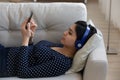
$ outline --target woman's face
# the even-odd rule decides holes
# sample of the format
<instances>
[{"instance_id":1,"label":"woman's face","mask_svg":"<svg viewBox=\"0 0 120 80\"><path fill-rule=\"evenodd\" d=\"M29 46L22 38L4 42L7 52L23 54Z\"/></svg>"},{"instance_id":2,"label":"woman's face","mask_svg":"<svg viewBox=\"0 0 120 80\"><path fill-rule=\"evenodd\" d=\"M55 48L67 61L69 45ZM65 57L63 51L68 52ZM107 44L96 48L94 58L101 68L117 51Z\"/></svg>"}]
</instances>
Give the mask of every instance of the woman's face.
<instances>
[{"instance_id":1,"label":"woman's face","mask_svg":"<svg viewBox=\"0 0 120 80\"><path fill-rule=\"evenodd\" d=\"M61 42L64 46L72 48L75 47L75 42L77 37L76 34L75 27L76 29L76 24L73 24L69 29L65 31L61 40Z\"/></svg>"}]
</instances>

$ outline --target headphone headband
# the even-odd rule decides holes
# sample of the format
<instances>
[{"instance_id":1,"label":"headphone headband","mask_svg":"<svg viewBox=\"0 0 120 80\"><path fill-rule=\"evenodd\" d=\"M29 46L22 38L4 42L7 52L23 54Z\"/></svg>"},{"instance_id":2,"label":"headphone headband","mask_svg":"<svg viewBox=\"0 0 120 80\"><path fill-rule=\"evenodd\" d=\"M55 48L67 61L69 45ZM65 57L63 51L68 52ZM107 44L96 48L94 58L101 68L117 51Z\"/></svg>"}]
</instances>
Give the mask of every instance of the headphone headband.
<instances>
[{"instance_id":1,"label":"headphone headband","mask_svg":"<svg viewBox=\"0 0 120 80\"><path fill-rule=\"evenodd\" d=\"M82 40L77 40L75 43L75 47L78 49L82 48L82 47L86 40L88 35L89 35L90 29L88 25L86 29L86 30L82 38L80 39Z\"/></svg>"}]
</instances>

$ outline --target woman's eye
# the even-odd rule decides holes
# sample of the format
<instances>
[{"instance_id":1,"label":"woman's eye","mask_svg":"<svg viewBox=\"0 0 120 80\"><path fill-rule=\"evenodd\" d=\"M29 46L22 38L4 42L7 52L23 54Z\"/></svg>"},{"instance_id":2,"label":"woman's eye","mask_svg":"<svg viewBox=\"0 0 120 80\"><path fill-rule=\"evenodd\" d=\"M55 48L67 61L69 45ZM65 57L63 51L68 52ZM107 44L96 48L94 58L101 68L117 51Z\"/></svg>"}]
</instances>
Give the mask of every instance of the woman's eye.
<instances>
[{"instance_id":1,"label":"woman's eye","mask_svg":"<svg viewBox=\"0 0 120 80\"><path fill-rule=\"evenodd\" d=\"M72 34L69 30L69 34L72 35Z\"/></svg>"}]
</instances>

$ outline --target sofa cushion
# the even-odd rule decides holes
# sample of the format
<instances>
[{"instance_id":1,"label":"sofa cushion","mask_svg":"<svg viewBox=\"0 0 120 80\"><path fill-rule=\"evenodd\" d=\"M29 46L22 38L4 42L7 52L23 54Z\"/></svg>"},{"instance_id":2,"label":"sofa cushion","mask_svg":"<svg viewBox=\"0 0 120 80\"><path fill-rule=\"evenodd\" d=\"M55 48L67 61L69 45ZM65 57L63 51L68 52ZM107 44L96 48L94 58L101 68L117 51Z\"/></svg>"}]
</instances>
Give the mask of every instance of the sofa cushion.
<instances>
[{"instance_id":1,"label":"sofa cushion","mask_svg":"<svg viewBox=\"0 0 120 80\"><path fill-rule=\"evenodd\" d=\"M81 49L77 51L73 59L72 67L65 73L67 74L68 73L72 73L81 71L84 67L86 63L86 61L88 57L89 54L96 48L97 48L97 45L98 47L101 39L102 41L102 34L100 30L96 28L97 29L97 33L95 34L91 37L90 38L87 42ZM93 25L94 26L93 24L90 23L92 22L88 21L88 26L89 24Z\"/></svg>"}]
</instances>

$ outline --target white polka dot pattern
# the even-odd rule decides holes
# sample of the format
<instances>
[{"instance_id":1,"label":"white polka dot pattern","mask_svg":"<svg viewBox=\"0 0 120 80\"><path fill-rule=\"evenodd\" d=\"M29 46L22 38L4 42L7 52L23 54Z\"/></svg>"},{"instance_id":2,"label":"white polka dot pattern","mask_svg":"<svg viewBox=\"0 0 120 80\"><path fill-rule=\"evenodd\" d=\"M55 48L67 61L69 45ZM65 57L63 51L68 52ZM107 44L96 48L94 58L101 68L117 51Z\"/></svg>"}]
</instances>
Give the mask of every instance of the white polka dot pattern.
<instances>
[{"instance_id":1,"label":"white polka dot pattern","mask_svg":"<svg viewBox=\"0 0 120 80\"><path fill-rule=\"evenodd\" d=\"M16 48L11 48L9 52L8 59L8 64L7 62L8 68L7 66L8 71L8 75L11 76L16 76L24 78L42 77L49 77L61 75L65 73L71 66L72 62L72 59L64 56L64 55L61 54L55 51L50 48L51 46L55 46L62 47L60 46L62 45L53 43L46 41L40 41L38 44L29 46L23 46Z\"/></svg>"}]
</instances>

